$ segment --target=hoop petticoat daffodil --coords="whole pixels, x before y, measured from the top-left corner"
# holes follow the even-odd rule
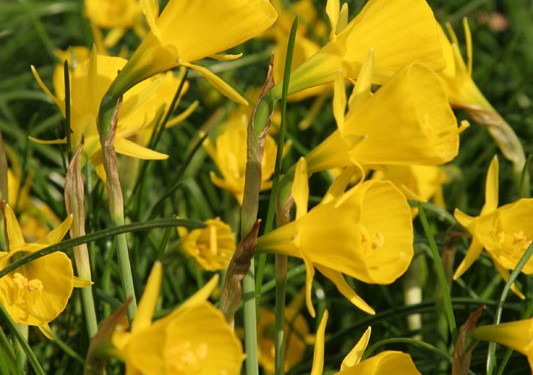
[[[393,74],[404,66],[415,61],[423,63],[436,72],[445,68],[445,63],[439,39],[439,27],[428,4],[422,0],[401,0],[397,1],[381,0],[369,0],[352,22],[346,23],[347,9],[339,6],[339,0],[328,0],[326,9],[333,30],[328,43],[320,50],[291,73],[289,88],[289,94],[318,85],[333,82],[339,70],[345,78],[356,78],[366,58],[369,49],[374,49],[376,54],[376,64],[372,77],[372,83],[384,84]],[[272,92],[273,97],[280,98],[282,83],[278,81]]]
[[[68,256],[61,252],[55,252],[27,263],[9,273],[0,279],[0,302],[12,318],[14,322],[41,327],[46,332],[47,324],[54,319],[64,310],[72,292],[73,287],[83,287],[91,284],[74,277],[72,263]],[[5,267],[14,260],[60,242],[67,232],[72,222],[72,216],[70,216],[57,227],[40,240],[30,243],[26,243],[17,220],[10,206],[6,204],[5,209],[6,228],[9,247],[9,251],[0,251],[0,269]]]
[[[178,227],[177,230],[180,237],[180,247],[183,252],[192,258],[198,267],[205,270],[212,271],[220,270],[226,268],[236,249],[235,236],[230,226],[219,219],[219,218],[205,220],[206,228],[194,229],[190,231],[183,227]]]
[[[77,149],[83,136],[84,140],[84,156],[92,162],[101,179],[105,177],[102,164],[102,154],[97,125],[97,119],[100,102],[114,79],[128,61],[122,58],[99,55],[93,50],[88,60],[77,62],[70,76],[70,110],[71,146],[73,152]],[[168,108],[181,81],[170,73],[156,76],[135,86],[124,95],[122,104],[119,109],[118,121],[114,144],[114,148],[117,153],[142,159],[160,160],[169,157],[130,140],[138,135],[142,137],[162,107]],[[54,102],[65,116],[66,109],[65,86],[64,74],[54,73],[54,87],[55,95],[51,93],[41,80],[35,68],[32,68],[34,75],[42,89]],[[30,138],[36,142],[48,144],[66,143],[66,138],[48,141]]]
[[[338,375],[387,375],[391,374],[400,375],[420,375],[410,355],[399,351],[385,351],[364,360],[362,358],[369,341],[372,327],[368,327],[361,338],[342,362],[340,371],[333,374]],[[328,311],[326,310],[323,315],[316,334],[315,347],[312,369],[310,375],[323,375],[324,355],[325,333],[328,316]]]
[[[533,318],[523,320],[503,323],[496,325],[490,325],[478,327],[473,331],[473,335],[477,340],[492,341],[504,345],[517,351],[527,356],[530,368],[533,372]]]
[[[260,34],[275,22],[277,15],[269,0],[197,0],[192,2],[185,0],[170,0],[159,16],[158,0],[141,0],[141,6],[151,29],[134,53],[109,90],[109,94],[113,101],[137,83],[157,74],[181,65],[194,69],[225,95],[241,104],[247,101],[227,84],[207,69],[190,63],[208,57],[212,57],[221,52],[238,45]],[[221,58],[233,58],[231,55]]]
[[[458,222],[468,230],[472,236],[472,241],[465,257],[454,273],[454,279],[459,278],[473,263],[481,253],[483,249],[487,251],[493,261],[496,268],[505,280],[509,280],[509,270],[513,270],[522,256],[533,240],[533,221],[528,219],[533,216],[533,199],[520,199],[513,203],[498,207],[498,170],[499,166],[497,157],[494,157],[489,167],[486,180],[485,203],[479,216],[473,217],[467,215],[458,209],[455,210],[454,215]],[[527,274],[533,274],[533,259],[530,259],[521,271]],[[512,290],[523,299],[524,297],[513,284]]]
[[[410,208],[404,195],[391,182],[373,181],[363,182],[344,192],[349,179],[337,178],[322,202],[307,212],[308,190],[305,159],[301,158],[297,164],[291,192],[297,209],[296,219],[258,238],[256,252],[268,252],[302,258],[305,263],[307,272],[306,285],[307,308],[313,316],[314,310],[311,301],[311,291],[312,281],[315,267],[334,283],[342,294],[363,311],[373,314],[374,310],[351,289],[343,278],[343,274],[371,284],[390,284],[403,274],[409,265],[413,256],[413,228]]]
[[[160,262],[156,262],[153,267],[135,316],[132,323],[131,332],[125,331],[124,327],[120,327],[113,334],[112,341],[115,348],[114,354],[125,362],[127,375],[145,374],[149,375],[168,374],[216,374],[239,375],[244,357],[241,344],[235,333],[228,325],[222,313],[206,300],[218,283],[218,276],[216,276],[194,295],[168,315],[152,323],[152,318],[155,311],[162,279],[162,266]]]
[[[448,99],[436,75],[426,66],[416,63],[410,64],[399,71],[373,95],[370,91],[374,66],[373,50],[370,50],[368,57],[363,66],[348,102],[348,111],[345,115],[347,101],[344,92],[344,79],[339,73],[335,81],[333,110],[338,129],[305,156],[311,173],[326,169],[360,164],[364,166],[417,164],[432,165],[439,165],[450,161],[457,155],[459,147],[459,134],[462,129],[457,126],[457,121],[449,104]]]

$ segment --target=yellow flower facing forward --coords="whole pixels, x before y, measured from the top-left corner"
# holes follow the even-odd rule
[[[131,333],[119,328],[114,333],[112,339],[118,357],[125,362],[127,375],[145,374],[150,375],[166,374],[171,375],[186,375],[190,374],[207,375],[215,374],[238,375],[244,358],[241,343],[228,325],[222,313],[206,300],[218,283],[218,277],[214,277],[208,284],[167,316],[152,323],[152,319],[158,299],[162,276],[162,267],[160,262],[155,262],[131,328]]]
[[[180,245],[182,251],[191,257],[198,267],[210,271],[220,270],[226,268],[236,249],[235,236],[229,225],[217,218],[204,221],[207,226],[206,228],[195,229],[189,232],[186,228],[182,227],[177,228],[181,240]]]
[[[509,270],[514,269],[533,239],[533,222],[529,219],[533,214],[533,199],[521,199],[513,203],[498,207],[498,160],[495,156],[491,163],[487,175],[485,193],[485,203],[478,217],[471,217],[456,208],[454,215],[458,222],[468,230],[472,236],[472,241],[465,257],[454,274],[454,279],[459,278],[473,263],[484,249],[488,252],[497,269],[506,281],[509,277]],[[533,274],[533,260],[529,259],[522,271],[526,274]],[[514,292],[523,297],[517,289],[513,287]]]
[[[511,348],[527,356],[530,368],[533,372],[533,318],[523,320],[503,323],[496,325],[491,325],[478,327],[474,330],[473,335],[477,340],[493,341]]]
[[[73,274],[72,264],[68,256],[61,252],[56,252],[28,263],[16,269],[0,279],[0,302],[10,315],[14,322],[42,327],[46,327],[48,323],[56,318],[65,308],[74,286],[87,286],[84,282],[76,280]],[[15,260],[19,258],[60,242],[69,229],[73,218],[70,216],[56,228],[36,242],[26,243],[19,224],[10,206],[6,205],[5,214],[7,237],[9,245],[9,251],[0,251],[0,269],[5,267]]]
[[[498,145],[505,157],[513,163],[516,174],[520,177],[525,161],[525,154],[521,143],[511,126],[502,118],[485,97],[472,78],[472,43],[471,34],[466,17],[463,21],[466,39],[467,62],[466,65],[461,54],[458,40],[452,28],[448,25],[448,30],[452,42],[446,37],[444,31],[440,28],[440,39],[446,62],[446,69],[440,72],[439,76],[443,82],[450,101],[453,107],[463,109],[475,122],[485,126]]]
[[[268,0],[200,0],[192,2],[185,0],[170,0],[160,15],[158,0],[142,0],[141,5],[151,30],[141,43],[110,90],[110,96],[116,99],[135,84],[156,74],[180,65],[188,66],[196,70],[218,89],[229,97],[242,103],[247,102],[228,85],[208,70],[190,63],[217,54],[240,44],[260,34],[274,23],[277,14]]]
[[[297,164],[292,192],[297,209],[296,220],[257,238],[257,252],[269,252],[302,258],[306,265],[307,274],[306,285],[307,306],[311,314],[315,314],[311,302],[311,284],[315,267],[335,284],[341,293],[365,312],[374,313],[373,309],[364,302],[348,285],[341,274],[347,275],[367,283],[378,284],[390,284],[405,272],[413,256],[413,229],[410,209],[406,199],[399,189],[387,181],[369,181],[361,183],[345,192],[343,191],[350,179],[337,178],[322,202],[306,213],[308,196],[307,175],[303,157]]]
[[[391,374],[400,375],[420,375],[409,354],[396,351],[385,351],[364,360],[361,360],[370,338],[371,328],[369,327],[358,342],[342,362],[340,371],[335,373],[335,375],[387,375]],[[328,316],[328,311],[326,310],[323,315],[316,335],[315,348],[311,375],[323,375],[325,333]]]
[[[211,180],[215,185],[232,193],[241,205],[242,204],[244,193],[245,180],[246,158],[247,132],[246,125],[248,120],[247,116],[231,117],[226,124],[223,131],[216,137],[214,143],[210,140],[206,139],[204,146],[207,152],[214,162],[222,177],[213,172],[210,173]],[[274,171],[277,148],[276,141],[267,133],[265,140],[265,145],[263,158],[261,164],[262,178],[260,189],[263,191],[271,188],[272,184],[271,178]]]
[[[289,86],[289,93],[293,93],[313,86],[333,82],[338,72],[342,71],[343,77],[355,79],[366,58],[369,49],[374,49],[376,54],[376,67],[372,76],[372,82],[381,84],[385,82],[397,71],[407,64],[417,61],[425,64],[431,69],[436,71],[444,69],[445,65],[439,39],[439,29],[431,10],[424,0],[402,0],[398,1],[380,0],[370,0],[353,20],[347,24],[348,9],[344,5],[341,10],[338,0],[329,0],[326,9],[332,29],[330,40],[323,48],[297,68],[291,75]],[[281,84],[280,81],[272,91],[274,97],[281,97]]]
[[[451,161],[458,154],[460,130],[455,117],[437,77],[430,69],[417,63],[411,64],[400,71],[374,94],[370,94],[371,78],[374,63],[373,54],[371,50],[349,100],[348,114],[344,114],[347,100],[344,95],[344,84],[341,75],[337,76],[333,109],[338,129],[306,156],[310,173],[326,169],[360,164],[364,166],[417,164],[436,165]]]
[[[302,360],[306,350],[309,333],[310,333],[308,324],[303,315],[299,313],[304,300],[304,293],[298,293],[285,310],[285,360],[284,371],[287,372]],[[260,308],[258,316],[257,329],[258,351],[258,360],[260,365],[264,368],[267,373],[275,373],[275,315],[273,311],[264,308]]]
[[[127,61],[121,58],[98,55],[93,51],[89,59],[81,62],[77,62],[70,78],[71,137],[72,151],[76,150],[83,136],[85,142],[84,149],[85,156],[90,159],[95,166],[100,176],[104,177],[101,155],[101,148],[97,126],[97,118],[100,102],[106,91],[117,74],[124,66]],[[151,127],[156,114],[163,106],[167,109],[180,83],[179,79],[169,73],[165,75],[160,75],[139,84],[125,94],[118,115],[118,124],[114,144],[115,151],[121,154],[142,159],[167,159],[167,155],[149,149],[129,139],[143,133]],[[55,73],[54,78],[55,96],[48,90],[38,75],[35,69],[33,69],[35,76],[42,88],[51,98],[65,115],[65,99],[64,78],[62,74]],[[46,143],[66,143],[66,139],[51,141],[40,141]]]

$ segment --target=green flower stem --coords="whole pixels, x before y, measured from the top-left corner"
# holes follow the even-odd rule
[[[1,303],[0,305],[0,315],[3,322],[7,323],[7,325],[10,329],[12,333],[15,337],[18,343],[22,349],[28,361],[37,375],[45,375],[45,372],[34,353],[28,344],[27,340],[24,336],[19,330],[16,323],[14,323],[10,316],[5,309]]]
[[[275,374],[280,375],[284,374],[285,368],[285,319],[285,308],[286,290],[288,267],[288,257],[284,255],[275,255],[276,290],[275,315]]]
[[[98,128],[102,150],[103,164],[106,175],[106,185],[108,194],[109,206],[112,221],[114,226],[120,226],[125,225],[123,195],[118,170],[117,158],[114,148],[114,141],[117,127],[118,117],[118,112],[122,100],[120,96],[114,102],[108,93],[102,101],[99,114]],[[133,318],[137,309],[137,302],[135,292],[126,234],[122,233],[115,237],[120,276],[126,300],[131,297],[131,301],[128,306],[128,316],[130,320]]]
[[[501,319],[504,305],[508,294],[513,284],[518,276],[533,254],[533,244],[531,244],[525,252],[517,264],[515,268],[511,273],[507,282],[504,287],[499,301],[494,320],[494,324],[496,325],[500,324]],[[487,360],[487,375],[491,375],[493,372],[496,365],[496,343],[492,342],[489,345]]]
[[[448,323],[448,327],[453,341],[455,341],[457,333],[457,327],[454,315],[450,292],[446,278],[446,276],[442,260],[433,235],[422,204],[418,203],[419,217],[421,222],[427,239],[432,253],[435,267],[434,267],[438,280],[441,293],[440,297],[443,309]]]
[[[267,133],[275,103],[268,93],[273,84],[270,70],[267,79],[263,87],[260,98],[255,107],[247,131],[247,157],[245,175],[245,183],[241,219],[241,239],[245,237],[253,228],[257,220],[259,201],[259,195],[261,180],[261,163],[264,151],[264,140]],[[246,359],[245,366],[247,375],[259,375],[257,348],[257,313],[255,295],[255,268],[253,257],[250,262],[250,267],[243,281],[243,301]]]

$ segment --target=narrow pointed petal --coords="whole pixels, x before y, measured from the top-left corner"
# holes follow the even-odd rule
[[[362,357],[368,345],[370,339],[371,333],[371,327],[368,327],[360,339],[350,352],[344,359],[341,365],[341,371],[355,366],[356,365],[361,362]]]
[[[148,160],[164,160],[168,159],[168,155],[149,149],[131,141],[125,138],[116,138],[114,144],[115,151],[120,154],[141,159]]]
[[[499,162],[497,156],[494,156],[490,164],[488,171],[486,180],[485,193],[485,203],[480,214],[480,216],[487,214],[497,209],[498,205],[499,183]]]
[[[329,311],[325,310],[321,319],[318,329],[317,328],[315,343],[311,375],[323,375],[324,357],[325,334],[328,317],[328,312]]]
[[[143,294],[138,306],[138,308],[133,321],[131,330],[132,334],[139,332],[151,325],[152,318],[156,307],[160,291],[163,270],[161,262],[156,261],[153,266],[150,274]]]
[[[196,71],[200,74],[214,87],[221,93],[228,98],[241,105],[248,105],[248,101],[244,98],[234,89],[230,85],[224,81],[219,77],[206,68],[194,64],[182,63],[182,65],[190,68]]]
[[[307,211],[309,192],[308,178],[307,165],[304,158],[300,158],[296,165],[294,176],[294,180],[291,188],[291,192],[293,196],[296,209],[296,219],[302,217]]]
[[[344,127],[344,122],[346,107],[346,89],[343,75],[341,71],[339,71],[336,76],[334,82],[333,108],[334,117],[338,128],[342,131]]]
[[[456,280],[461,277],[464,272],[466,272],[480,255],[483,249],[483,246],[475,236],[474,236],[471,244],[467,252],[465,257],[456,270],[453,276],[453,279]]]
[[[72,215],[69,215],[60,225],[53,230],[46,235],[47,236],[34,243],[41,245],[45,245],[48,246],[60,242],[69,230],[72,223],[73,219]]]
[[[22,232],[21,228],[15,215],[10,205],[8,203],[5,207],[6,226],[7,236],[9,243],[9,247],[12,248],[21,246],[25,244],[25,241]]]

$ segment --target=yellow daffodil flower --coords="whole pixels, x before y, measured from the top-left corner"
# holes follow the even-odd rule
[[[226,268],[236,249],[235,236],[229,225],[217,218],[204,221],[207,226],[206,228],[194,229],[189,232],[186,228],[182,227],[177,228],[180,238],[180,247],[182,251],[191,257],[199,268],[210,271],[220,270]]]
[[[197,374],[207,375],[214,374],[239,375],[242,364],[243,356],[242,346],[236,335],[228,325],[222,313],[206,300],[218,283],[217,275],[199,291],[171,313],[153,323],[152,319],[156,306],[162,279],[162,266],[160,262],[156,262],[153,267],[129,333],[121,326],[113,334],[112,341],[115,347],[115,354],[126,363],[126,375],[135,375],[139,374],[154,375],[165,374],[174,375]]]
[[[533,372],[533,318],[523,320],[503,323],[496,325],[490,325],[478,327],[474,330],[473,335],[477,340],[493,341],[511,348],[527,356],[530,368]]]
[[[305,293],[298,293],[285,310],[285,363],[284,370],[287,372],[302,360],[304,356],[310,331],[307,321],[302,314],[298,313],[304,301]],[[267,373],[275,373],[275,316],[274,312],[265,308],[260,308],[258,316],[257,328],[258,346],[258,357],[259,363]]]
[[[440,29],[440,39],[446,62],[446,69],[440,72],[439,76],[443,82],[452,107],[463,109],[475,122],[485,126],[498,145],[505,157],[513,163],[516,175],[520,176],[525,163],[525,154],[521,143],[511,126],[502,118],[485,97],[472,78],[472,38],[466,17],[463,21],[466,40],[467,61],[466,65],[461,54],[458,40],[452,28],[448,25],[451,41],[447,38],[442,29]]]
[[[411,64],[400,71],[374,94],[370,94],[371,78],[374,62],[371,50],[350,97],[348,113],[344,114],[346,106],[343,78],[339,75],[335,83],[335,93],[333,109],[338,129],[306,156],[310,173],[330,168],[347,166],[356,164],[364,166],[414,164],[439,165],[450,161],[458,154],[460,129],[437,77],[430,69],[417,63]]]
[[[14,322],[46,328],[48,323],[53,320],[64,310],[72,292],[73,286],[88,286],[86,283],[74,277],[72,263],[68,256],[61,252],[56,252],[30,262],[16,269],[0,279],[0,302],[10,315]],[[26,243],[19,224],[11,207],[6,204],[5,209],[6,230],[9,247],[9,251],[0,251],[0,269],[6,267],[14,260],[60,242],[69,229],[73,218],[70,216],[56,228],[36,242]]]
[[[204,146],[207,152],[214,162],[222,177],[217,176],[214,172],[210,172],[210,177],[213,184],[232,193],[241,205],[242,204],[244,193],[246,161],[247,127],[248,117],[242,115],[238,116],[232,116],[226,123],[222,132],[216,136],[214,143],[208,139],[204,142]],[[265,140],[264,156],[261,163],[262,173],[261,190],[267,190],[271,188],[272,184],[271,178],[274,171],[277,148],[276,141],[267,133]]]
[[[371,328],[369,327],[358,342],[347,356],[343,360],[340,371],[336,372],[335,375],[387,375],[391,374],[400,375],[420,375],[409,354],[396,351],[385,351],[364,360],[361,359],[369,341],[371,332]],[[311,375],[322,375],[323,371],[324,355],[325,333],[328,316],[328,311],[326,310],[323,315],[316,335],[315,348]]]
[[[84,153],[93,163],[100,177],[105,177],[102,164],[101,148],[96,121],[101,100],[117,73],[123,68],[127,61],[121,58],[98,55],[93,51],[88,61],[77,62],[70,78],[71,139],[72,151],[77,150],[83,136],[84,140]],[[130,140],[150,128],[156,114],[163,106],[168,107],[180,82],[171,72],[165,75],[160,75],[139,84],[125,94],[119,110],[117,132],[115,137],[114,146],[116,152],[125,155],[142,159],[167,159],[167,155],[149,149]],[[33,68],[34,75],[44,92],[45,91],[65,115],[65,92],[63,75],[55,73],[54,80],[55,96],[49,91]],[[35,141],[43,143],[67,143],[65,138],[52,141]]]
[[[322,202],[307,212],[308,189],[305,159],[301,158],[297,165],[292,190],[297,210],[296,219],[258,238],[256,252],[268,252],[302,258],[306,265],[307,274],[306,285],[307,308],[313,316],[314,311],[311,301],[311,285],[315,267],[335,284],[341,293],[355,305],[371,315],[375,311],[351,289],[343,278],[342,273],[367,283],[378,284],[390,284],[405,272],[413,256],[413,229],[410,209],[404,194],[389,181],[371,181],[363,182],[344,192],[349,179],[337,178]]]
[[[104,41],[104,46],[109,48],[115,45],[128,29],[133,28],[139,36],[143,36],[146,32],[143,25],[143,17],[139,0],[85,0],[84,3],[85,16],[89,19],[93,27],[108,29],[112,29],[106,37]]]
[[[490,165],[487,175],[485,193],[485,203],[478,217],[470,217],[458,209],[455,210],[454,215],[458,222],[468,230],[472,236],[472,241],[465,257],[454,274],[454,279],[459,278],[473,263],[484,249],[488,252],[497,269],[506,281],[509,277],[509,271],[515,268],[517,263],[533,240],[533,222],[529,219],[533,214],[533,199],[520,199],[513,203],[498,207],[498,173],[499,166],[497,157],[494,157]],[[529,259],[522,271],[526,274],[533,274],[533,259]],[[513,291],[523,298],[522,294],[514,287]]]
[[[141,6],[147,20],[150,30],[116,80],[110,90],[110,96],[116,99],[134,85],[156,74],[180,65],[193,68],[224,94],[240,103],[247,103],[236,91],[206,68],[191,64],[193,62],[216,54],[238,45],[260,34],[275,22],[277,15],[269,0],[199,0],[192,2],[184,0],[170,0],[160,15],[158,0],[141,0]],[[234,58],[235,56],[226,56],[225,58]]]
[[[348,10],[346,4],[341,8],[338,0],[328,0],[326,9],[332,29],[329,42],[309,59],[300,65],[291,75],[289,86],[289,94],[314,86],[332,82],[340,70],[345,78],[356,79],[370,49],[374,49],[376,56],[376,63],[371,82],[381,84],[387,81],[393,74],[404,66],[415,61],[425,64],[434,71],[441,70],[446,66],[439,40],[439,29],[431,10],[424,0],[402,0],[398,1],[380,0],[370,0],[353,20],[347,23]],[[275,98],[281,97],[281,83],[277,83],[271,92]],[[404,9],[410,9],[407,14]]]

